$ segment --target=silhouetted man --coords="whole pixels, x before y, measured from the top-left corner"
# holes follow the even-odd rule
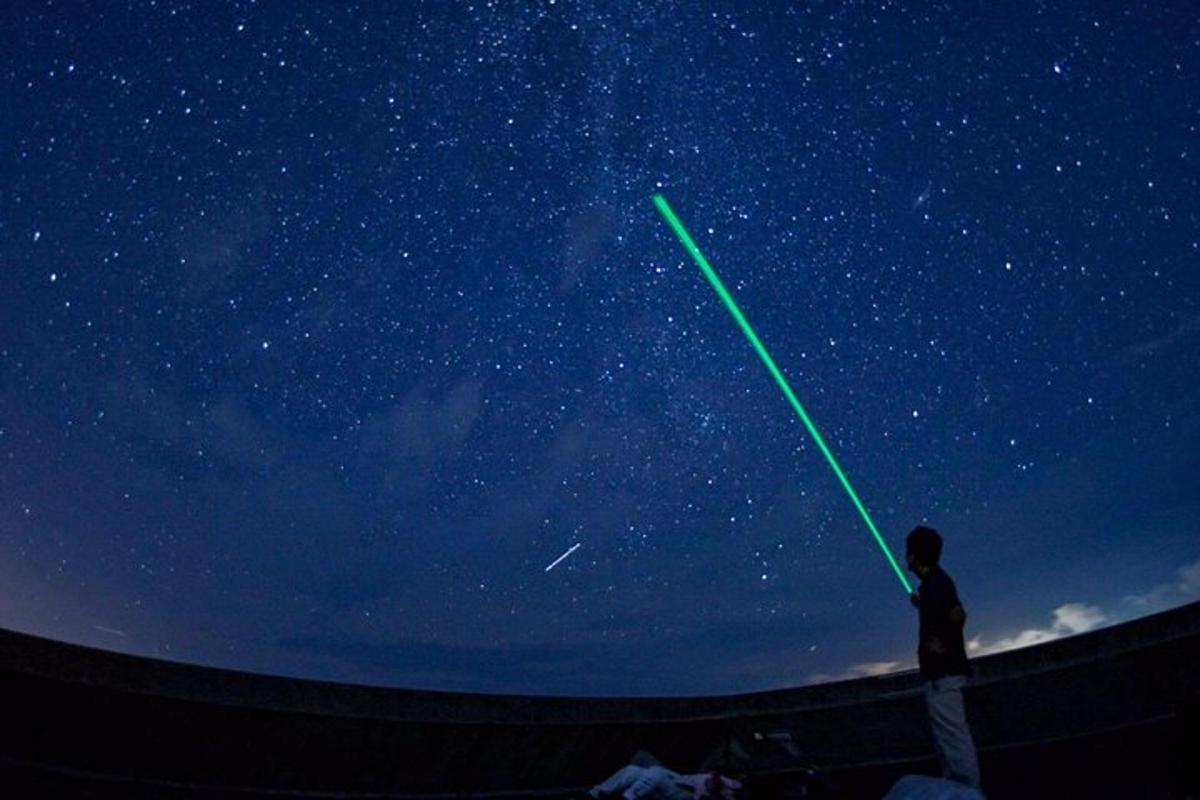
[[[932,528],[919,526],[910,531],[906,541],[908,568],[922,580],[910,599],[919,612],[919,635],[918,656],[920,672],[925,681],[925,694],[935,744],[942,764],[943,776],[979,788],[980,782],[976,752],[965,714],[962,691],[970,672],[962,633],[967,614],[961,605],[953,580],[938,566],[943,545],[941,536]]]

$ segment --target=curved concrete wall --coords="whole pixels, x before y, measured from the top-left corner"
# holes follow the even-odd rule
[[[767,774],[810,763],[847,774],[929,759],[931,751],[917,675],[910,673],[788,690],[721,697],[640,699],[555,698],[464,694],[386,689],[266,676],[166,662],[81,647],[0,630],[0,767],[11,785],[110,787],[116,796],[134,796],[135,790],[191,796],[245,796],[256,791],[316,796],[374,796],[562,793],[592,784],[644,747],[666,763],[684,769],[721,765],[736,771]],[[1200,651],[1200,603],[1041,646],[974,660],[976,676],[967,696],[969,714],[986,766],[989,753],[1024,752],[1059,742],[1137,731],[1168,737],[1185,707],[1195,702]]]

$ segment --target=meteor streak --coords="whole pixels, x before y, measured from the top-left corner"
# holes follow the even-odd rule
[[[580,547],[582,543],[581,542],[573,545],[565,552],[550,564],[544,568],[544,572],[548,572],[564,560]]]
[[[658,209],[696,262],[759,355],[825,457],[874,537],[907,593],[912,594],[912,588],[902,570],[836,460],[783,376],[717,275],[665,199],[661,194],[654,194],[653,200]]]

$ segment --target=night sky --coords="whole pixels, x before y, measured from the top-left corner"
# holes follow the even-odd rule
[[[262,2],[12,3],[0,13],[0,626],[64,640],[191,663],[352,682],[467,691],[601,695],[750,692],[913,667],[917,616],[865,524],[751,346],[650,200],[659,191],[669,200],[764,341],[894,551],[915,524],[933,524],[947,539],[943,563],[960,587],[973,654],[1088,630],[1200,598],[1200,20],[1193,2],[1015,3],[408,2],[393,6]]]

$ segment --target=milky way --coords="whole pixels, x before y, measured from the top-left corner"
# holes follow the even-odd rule
[[[860,4],[546,3],[312,5],[270,2],[11,3],[0,19],[0,625],[56,638],[180,661],[336,680],[456,690],[569,694],[685,694],[751,691],[906,668],[915,662],[915,615],[864,524],[778,388],[650,200],[666,195],[755,327],[895,551],[920,522],[942,530],[976,654],[1107,625],[1200,597],[1200,169],[1200,24],[1191,3],[1134,3],[1092,12],[1067,4]]]

